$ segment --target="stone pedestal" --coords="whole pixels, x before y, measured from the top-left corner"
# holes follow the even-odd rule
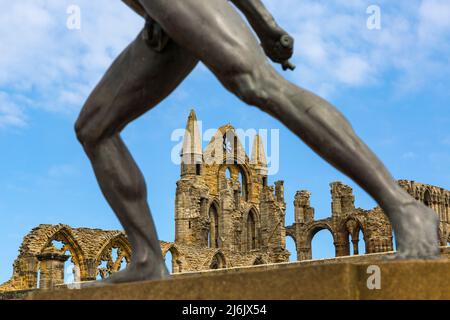
[[[450,299],[450,263],[447,259],[437,261],[403,261],[397,262],[375,261],[367,263],[333,263],[318,265],[305,265],[294,263],[235,269],[230,269],[192,274],[178,275],[169,280],[137,283],[76,290],[61,289],[52,291],[34,292],[29,299],[66,299],[70,300],[85,299],[148,299],[155,300],[188,299],[237,300],[318,299],[420,299]]]
[[[43,290],[51,289],[59,285],[64,284],[64,270],[65,262],[68,260],[69,256],[62,253],[54,247],[47,248],[40,254],[37,257],[40,262],[40,277],[39,288]]]

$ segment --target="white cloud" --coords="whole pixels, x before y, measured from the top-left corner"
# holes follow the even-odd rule
[[[0,91],[0,129],[7,127],[23,127],[26,125],[26,121],[25,116],[21,108],[10,101],[8,95]]]
[[[341,88],[371,86],[382,82],[386,73],[397,71],[396,84],[403,93],[449,77],[449,42],[442,40],[450,38],[450,0],[416,0],[397,2],[386,0],[377,1],[382,11],[382,28],[379,32],[366,29],[367,7],[373,3],[367,0],[331,0],[326,2],[311,0],[266,0],[267,4],[281,24],[296,37],[296,55],[294,59],[299,68],[289,75],[298,83],[324,96],[336,94]],[[24,126],[27,108],[37,108],[48,111],[72,114],[78,111],[92,88],[113,60],[136,35],[144,22],[120,1],[100,0],[22,0],[0,3],[0,90],[4,92],[0,122],[2,126]],[[68,5],[78,5],[81,9],[81,30],[70,30],[66,28],[67,10]]]
[[[358,86],[356,85],[361,85],[368,81],[369,79],[368,75],[370,74],[370,67],[367,62],[358,56],[349,56],[341,59],[336,67],[335,73],[338,80],[344,84]]]
[[[0,88],[7,92],[9,116],[2,116],[4,126],[14,123],[11,115],[12,109],[19,117],[19,111],[28,108],[37,108],[53,112],[72,113],[77,112],[92,88],[113,60],[138,33],[143,23],[142,19],[135,14],[119,1],[112,1],[105,5],[106,1],[69,0],[23,0],[0,3]],[[70,30],[66,27],[67,7],[73,3],[81,7],[82,19],[82,30]]]
[[[382,30],[368,30],[366,26],[367,15],[365,9],[374,2],[367,0],[331,0],[326,2],[310,0],[295,2],[288,0],[268,0],[267,3],[281,25],[296,37],[296,54],[294,58],[299,67],[294,76],[297,82],[317,92],[324,91],[329,94],[337,93],[340,88],[368,86],[376,85],[382,82],[386,74],[394,72],[397,90],[405,93],[422,88],[428,84],[450,77],[450,47],[448,39],[450,35],[450,0],[416,0],[396,2],[388,0],[377,1],[382,13]]]
[[[450,30],[450,2],[447,0],[426,0],[421,3],[419,10],[421,29],[424,37],[432,36],[433,34],[429,31],[433,31],[433,33],[440,32],[446,32]]]

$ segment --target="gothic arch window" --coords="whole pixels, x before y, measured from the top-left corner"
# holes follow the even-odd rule
[[[181,260],[181,256],[177,248],[173,246],[172,246],[165,252],[164,257],[166,264],[167,267],[171,273],[181,273],[183,270],[183,264]]]
[[[227,131],[223,136],[223,151],[227,153],[231,153],[233,150],[233,143],[231,139],[233,137],[233,133],[229,131]]]
[[[446,218],[446,222],[450,223],[450,214],[449,205],[447,202],[445,205]]]
[[[218,248],[219,246],[219,217],[217,208],[215,204],[210,205],[209,213],[210,227],[208,241],[208,246],[211,248]]]
[[[240,168],[239,173],[239,179],[241,190],[241,197],[246,201],[248,201],[248,186],[246,176],[242,168]]]
[[[51,288],[47,285],[51,285],[46,279],[48,280],[48,272],[58,279],[52,279],[53,282],[58,284],[79,282],[81,279],[81,270],[82,266],[80,262],[82,258],[81,253],[81,249],[69,230],[62,228],[50,237],[47,243],[38,256],[39,264],[37,276],[38,280],[37,285],[38,288]],[[52,274],[52,268],[45,270],[42,269],[47,262],[53,263],[49,261],[61,261],[62,271]],[[42,276],[47,272],[47,275]]]
[[[314,224],[310,229],[306,231],[306,244],[310,251],[306,253],[308,259],[316,259],[331,258],[336,256],[335,248],[334,243],[335,243],[332,228],[327,224]],[[322,248],[322,250],[314,250],[318,248]]]
[[[266,187],[267,185],[267,177],[263,177],[262,179],[262,183],[263,187]]]
[[[68,284],[80,281],[80,269],[74,262],[74,256],[72,255],[73,249],[61,236],[59,239],[52,239],[49,243],[37,256],[39,263],[37,273],[37,279],[36,288],[43,289],[52,289],[55,285]]]
[[[346,241],[348,242],[348,255],[357,255],[366,253],[365,240],[364,231],[362,226],[360,222],[354,218],[350,218],[345,224],[345,231],[347,235]]]
[[[255,211],[251,210],[248,215],[247,222],[247,241],[248,251],[257,249],[257,231],[256,220],[256,216]]]
[[[227,167],[225,171],[225,175],[226,179],[231,179],[232,175],[231,176],[231,171],[229,167]]]
[[[109,277],[114,273],[125,269],[131,261],[131,253],[127,247],[126,242],[121,235],[105,244],[97,258],[97,280],[105,279]]]

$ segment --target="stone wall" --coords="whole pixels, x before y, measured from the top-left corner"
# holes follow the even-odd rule
[[[339,182],[330,183],[332,204],[331,217],[324,219],[314,220],[314,210],[309,203],[311,194],[307,191],[298,191],[294,199],[295,221],[291,226],[286,227],[287,235],[293,238],[296,244],[298,260],[312,260],[312,252],[311,243],[315,234],[326,228],[332,234],[334,243],[336,256],[349,256],[352,247],[353,254],[358,255],[358,241],[364,241],[366,254],[392,251],[394,246],[392,232],[392,227],[387,217],[379,206],[369,210],[355,207],[352,188]],[[399,184],[417,200],[432,208],[440,218],[439,236],[441,246],[446,246],[450,241],[450,212],[449,207],[450,191],[438,187],[400,179]],[[359,239],[360,230],[364,238]]]

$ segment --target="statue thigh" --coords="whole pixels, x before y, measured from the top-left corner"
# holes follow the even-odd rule
[[[81,112],[76,125],[78,134],[87,133],[93,140],[105,135],[119,132],[130,122],[154,107],[173,91],[197,65],[198,60],[186,50],[170,39],[161,52],[151,46],[145,36],[146,28],[144,28],[136,38],[114,61],[88,98]]]

